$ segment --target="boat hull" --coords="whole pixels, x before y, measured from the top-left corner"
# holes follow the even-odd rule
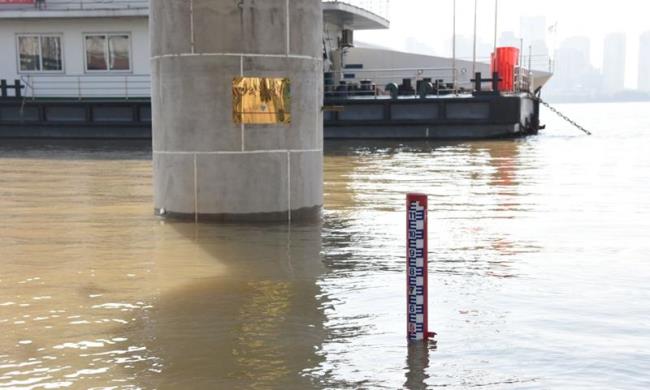
[[[325,139],[484,139],[522,136],[536,134],[539,129],[539,101],[528,94],[508,95],[485,94],[479,95],[397,99],[342,99],[326,101],[326,108],[332,111],[325,112]]]
[[[324,139],[485,139],[523,136],[537,133],[539,126],[539,101],[528,94],[512,95],[487,95],[477,95],[418,98],[363,98],[331,99],[325,100],[324,125]],[[151,139],[151,105],[148,99],[133,100],[101,99],[79,101],[71,99],[24,100],[19,99],[0,99],[0,138],[65,138],[88,139]]]

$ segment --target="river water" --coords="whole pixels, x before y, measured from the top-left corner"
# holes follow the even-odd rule
[[[153,216],[150,151],[145,144],[2,141],[0,158],[0,389],[8,388],[339,389],[511,388],[516,389],[585,388],[646,389],[650,387],[650,103],[559,106],[596,134],[588,138],[546,111],[542,117],[550,127],[540,136],[517,140],[436,143],[328,142],[325,160],[325,210],[322,225],[204,225],[165,222]],[[411,190],[430,194],[430,325],[438,334],[438,345],[408,345],[405,339],[404,195]]]

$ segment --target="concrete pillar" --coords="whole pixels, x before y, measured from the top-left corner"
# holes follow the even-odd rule
[[[153,157],[156,212],[165,216],[220,221],[292,221],[319,217],[322,204],[322,150],[323,146],[322,89],[322,13],[320,0],[151,0],[150,22],[152,57]],[[291,85],[290,123],[258,124],[239,124],[233,114],[233,80],[240,77],[289,78]]]

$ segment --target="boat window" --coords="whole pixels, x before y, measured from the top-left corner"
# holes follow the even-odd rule
[[[109,42],[110,64],[111,70],[130,70],[129,51],[129,39],[128,35],[117,35],[109,37]]]
[[[86,48],[86,71],[131,71],[130,60],[130,36],[127,34],[94,34],[85,36]]]
[[[41,36],[42,68],[45,71],[62,71],[62,57],[61,42],[60,37],[46,36],[42,37]]]
[[[105,36],[86,36],[86,50],[87,70],[91,71],[96,70],[108,70],[107,62],[106,58],[105,41],[106,40]]]
[[[18,35],[19,67],[20,72],[59,72],[63,70],[61,37],[52,35]]]

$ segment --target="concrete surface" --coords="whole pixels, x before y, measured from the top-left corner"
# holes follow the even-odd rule
[[[320,0],[192,0],[185,1],[151,0],[152,98],[155,211],[167,216],[220,221],[290,221],[318,218],[323,201],[322,179],[323,118],[322,113],[322,13]],[[291,82],[291,124],[241,125],[234,122],[232,114],[232,80],[240,76],[289,78]]]

